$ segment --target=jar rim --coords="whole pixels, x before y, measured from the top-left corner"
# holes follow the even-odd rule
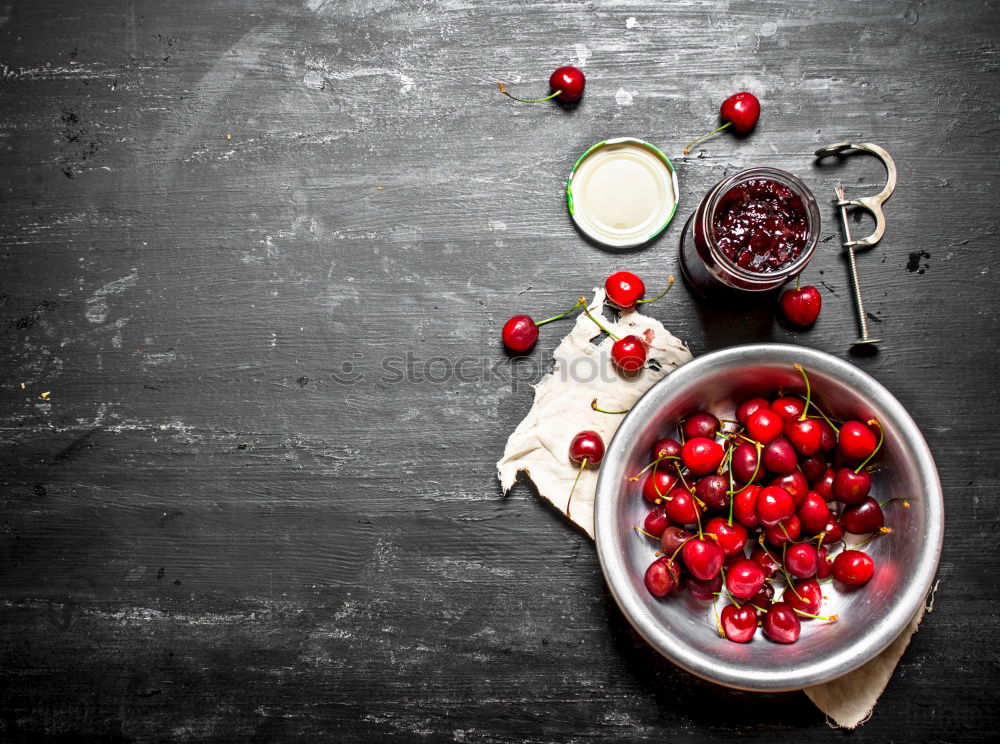
[[[792,277],[801,272],[812,257],[818,243],[820,234],[820,212],[815,197],[807,185],[796,176],[784,170],[766,166],[758,166],[742,170],[722,180],[706,195],[699,219],[700,229],[713,260],[740,279],[750,284],[771,283]],[[807,240],[799,256],[792,262],[779,270],[767,273],[750,271],[736,264],[719,247],[712,228],[712,218],[720,200],[730,189],[738,184],[754,178],[765,178],[776,181],[788,187],[802,199],[808,225]]]

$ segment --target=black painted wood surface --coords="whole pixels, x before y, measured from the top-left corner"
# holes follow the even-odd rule
[[[398,2],[359,0],[35,3],[18,0],[0,6],[0,432],[0,711],[2,740],[217,741],[674,741],[843,739],[802,694],[754,695],[721,689],[688,676],[651,652],[612,606],[591,544],[523,486],[502,498],[493,471],[506,437],[530,406],[531,391],[562,331],[549,326],[532,356],[514,365],[498,347],[498,327],[512,313],[554,314],[617,268],[632,268],[656,287],[676,270],[679,229],[709,185],[738,168],[767,163],[802,175],[825,203],[841,179],[854,197],[877,191],[883,176],[875,159],[816,168],[810,151],[842,137],[880,142],[897,158],[901,184],[887,206],[889,234],[860,264],[874,332],[886,339],[877,357],[848,357],[847,344],[856,332],[832,208],[825,206],[827,240],[805,276],[823,288],[825,308],[815,330],[798,334],[775,322],[771,306],[706,306],[681,287],[648,309],[697,353],[755,339],[801,343],[849,358],[887,385],[913,413],[935,451],[946,491],[948,524],[935,608],[907,651],[870,722],[850,737],[858,741],[976,741],[997,730],[997,446],[997,160],[1000,8],[990,2]],[[682,190],[678,218],[660,241],[640,252],[616,255],[585,244],[567,219],[561,188],[572,161],[591,143],[616,134],[645,137],[674,155]],[[714,137],[690,157],[679,156],[685,142],[714,125],[720,99],[741,88],[761,95],[765,113],[752,137]],[[518,105],[497,95],[498,77],[519,94],[542,94],[552,67],[582,63],[590,81],[581,106]]]

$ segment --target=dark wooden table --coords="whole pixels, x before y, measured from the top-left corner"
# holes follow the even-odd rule
[[[654,654],[628,626],[605,591],[593,546],[523,485],[503,498],[493,468],[564,328],[545,333],[532,357],[515,364],[498,348],[498,328],[512,312],[554,313],[618,268],[632,268],[657,287],[676,270],[679,229],[709,185],[738,168],[767,163],[802,175],[824,203],[826,241],[805,276],[824,289],[824,313],[813,331],[797,334],[775,322],[771,306],[698,304],[683,286],[649,309],[696,353],[751,340],[799,343],[841,355],[882,380],[910,410],[935,450],[946,492],[949,519],[936,602],[858,741],[975,741],[997,732],[998,469],[997,183],[1000,10],[995,3],[849,2],[440,3],[313,0],[302,2],[13,2],[0,7],[0,359],[0,478],[0,738],[5,741],[489,741],[842,741],[802,693],[761,696],[728,691],[690,677]],[[660,241],[639,253],[605,253],[585,243],[568,221],[561,188],[570,165],[589,144],[616,134],[645,137],[674,154],[683,194],[677,220]],[[888,237],[860,261],[875,332],[886,340],[874,357],[849,357],[846,345],[856,331],[830,198],[839,179],[855,197],[877,191],[883,173],[873,158],[817,169],[810,151],[843,137],[882,143],[896,157],[901,183],[888,205]],[[763,98],[764,117],[750,138],[716,137],[692,157],[679,156],[685,142],[713,125],[721,98],[746,87]],[[524,94],[541,94],[553,66],[585,63],[589,88],[579,108],[519,105],[497,95],[497,77]]]

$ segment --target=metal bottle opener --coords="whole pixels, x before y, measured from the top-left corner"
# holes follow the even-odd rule
[[[847,250],[855,302],[861,333],[861,337],[855,341],[853,345],[866,345],[880,343],[881,339],[873,339],[869,336],[866,315],[862,299],[855,253],[855,248],[867,248],[876,245],[883,237],[885,230],[885,220],[882,205],[891,195],[895,187],[897,177],[895,164],[888,152],[878,145],[867,143],[854,144],[845,140],[817,150],[815,154],[817,159],[840,154],[849,150],[867,151],[877,156],[883,163],[887,172],[887,181],[882,190],[876,195],[852,200],[847,200],[842,186],[838,185],[836,191],[838,199],[835,203],[839,208],[844,236],[843,247]],[[860,240],[852,240],[850,232],[847,209],[852,206],[865,209],[873,215],[876,224],[874,232],[869,236]]]

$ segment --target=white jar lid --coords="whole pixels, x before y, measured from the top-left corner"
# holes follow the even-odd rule
[[[671,162],[662,151],[645,141],[633,138],[617,138],[599,142],[584,152],[572,169],[566,185],[567,206],[574,222],[586,236],[603,245],[619,248],[629,248],[644,244],[663,232],[676,213],[678,193],[677,178]]]

